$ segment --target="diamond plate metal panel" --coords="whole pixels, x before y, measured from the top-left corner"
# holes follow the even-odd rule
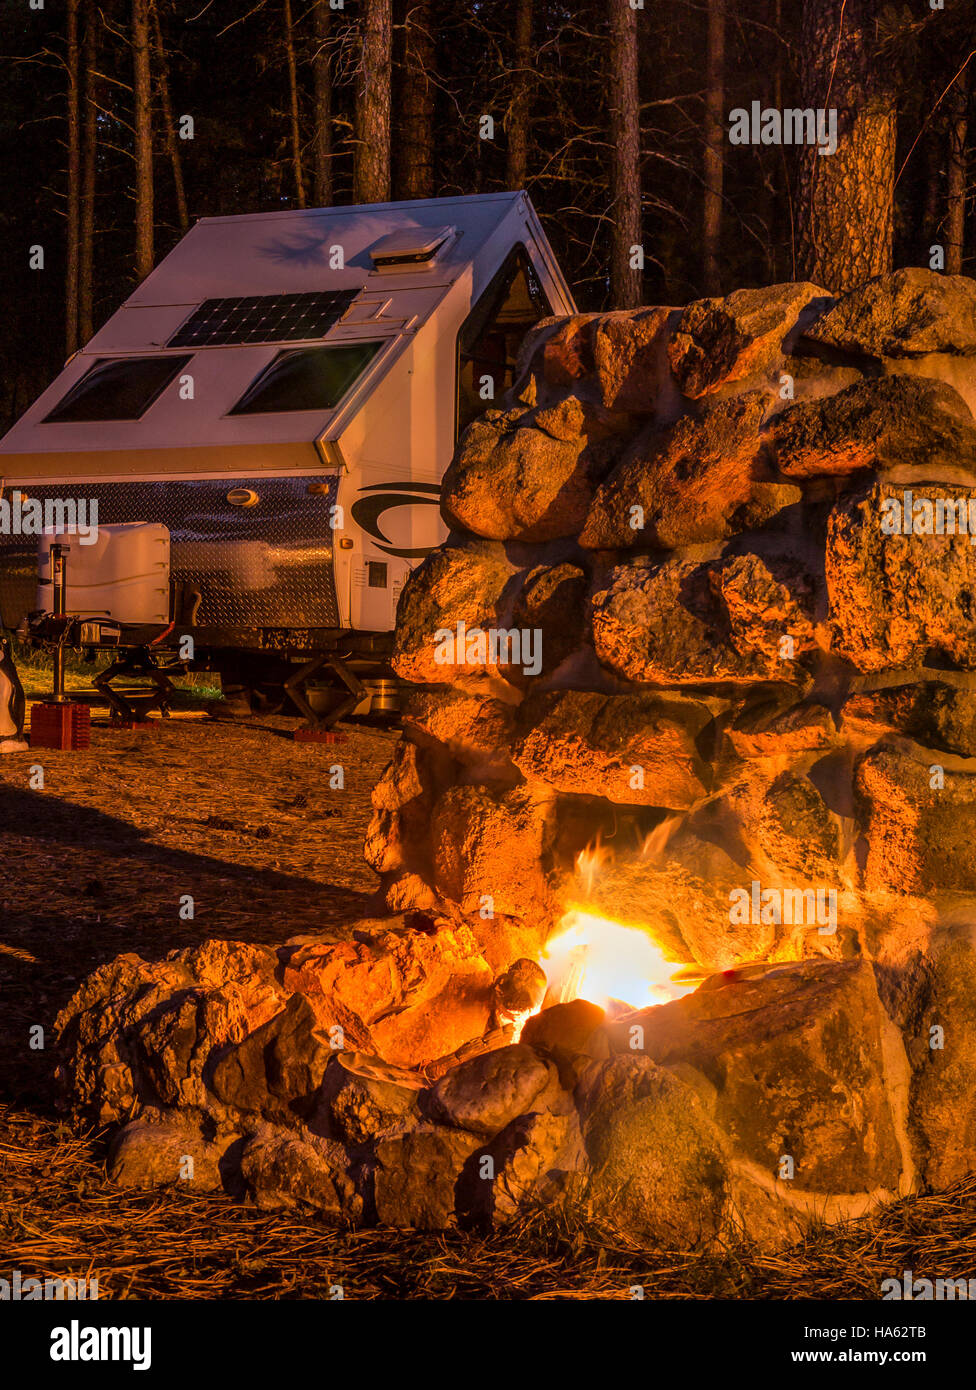
[[[196,622],[201,626],[254,627],[337,627],[339,622],[333,567],[333,533],[328,522],[339,491],[336,475],[293,477],[224,477],[217,479],[91,483],[28,487],[28,495],[42,501],[49,497],[98,499],[98,523],[157,522],[165,524],[171,532],[171,579],[201,590],[202,601]],[[0,597],[4,626],[15,627],[35,605],[37,538],[32,536],[0,536]],[[226,499],[236,489],[252,490],[259,500],[251,507],[234,506]],[[308,492],[311,484],[323,491]]]

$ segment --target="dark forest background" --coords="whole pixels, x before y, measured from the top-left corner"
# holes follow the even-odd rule
[[[895,265],[929,265],[933,243],[943,247],[946,272],[976,274],[971,145],[975,0],[909,0],[647,0],[636,10],[623,0],[308,0],[0,0],[0,291],[0,426],[7,427],[197,217],[527,187],[582,308],[669,303],[805,275],[835,291]],[[756,100],[765,107],[838,106],[842,142],[832,158],[778,145],[730,145],[728,111]],[[633,244],[644,247],[643,270],[630,268]],[[36,246],[43,247],[43,270],[29,267]]]

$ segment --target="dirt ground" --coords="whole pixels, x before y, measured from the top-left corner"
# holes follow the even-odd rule
[[[48,1036],[56,1014],[88,972],[123,951],[133,951],[151,960],[211,936],[277,944],[300,932],[335,930],[369,912],[377,880],[361,855],[373,786],[390,756],[397,730],[364,724],[343,726],[339,744],[295,743],[297,720],[279,716],[224,723],[190,710],[156,722],[151,731],[115,731],[96,711],[90,750],[74,752],[38,750],[5,755],[0,766],[0,1097],[47,1111],[52,1103],[49,1053],[28,1048],[28,1028],[40,1023]],[[194,920],[180,920],[180,900],[185,894],[194,898]],[[43,790],[31,786],[36,766],[43,768]],[[342,767],[343,788],[332,789],[335,767]]]

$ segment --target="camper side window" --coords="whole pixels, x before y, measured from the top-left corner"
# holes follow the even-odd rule
[[[166,387],[191,360],[191,355],[160,355],[138,358],[104,359],[97,361],[44,418],[44,422],[85,422],[131,420],[140,418]]]
[[[380,340],[342,345],[291,349],[280,351],[269,366],[262,371],[241,399],[229,414],[269,413],[302,410],[330,410],[337,406],[383,344]]]
[[[514,248],[472,309],[458,336],[457,355],[456,440],[473,419],[497,402],[505,390],[514,384],[518,350],[525,335],[540,319],[550,316],[553,311],[524,246]]]

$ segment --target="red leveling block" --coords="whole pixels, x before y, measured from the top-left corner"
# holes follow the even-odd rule
[[[129,719],[112,716],[107,724],[108,729],[115,731],[158,731],[161,721],[155,720]]]
[[[39,703],[32,706],[31,713],[30,742],[31,748],[46,748],[64,751],[86,749],[90,746],[90,706],[74,702],[59,703]]]
[[[335,744],[345,742],[345,735],[328,730],[322,730],[306,727],[299,727],[294,732],[294,740],[300,742]]]

